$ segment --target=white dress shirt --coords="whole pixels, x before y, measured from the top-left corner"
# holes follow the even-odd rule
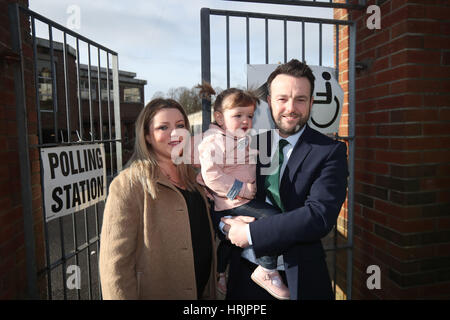
[[[283,149],[283,154],[284,156],[280,171],[280,177],[279,175],[280,182],[289,159],[292,153],[294,147],[301,136],[305,129],[305,125],[301,130],[294,134],[286,138],[280,137],[277,130],[273,130],[272,132],[274,136],[272,140],[271,159],[277,151],[277,147],[280,139],[285,139],[288,143]],[[252,247],[252,242],[249,224],[247,224],[246,228],[248,240],[250,246],[244,249],[241,256],[256,264],[256,257],[254,251]],[[277,266],[277,270],[284,270],[284,264],[282,255],[278,257]],[[268,197],[266,197],[266,203],[272,204]]]

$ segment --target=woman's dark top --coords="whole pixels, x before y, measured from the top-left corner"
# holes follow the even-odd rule
[[[192,192],[178,188],[178,189],[183,195],[187,205],[190,223],[194,260],[195,271],[197,290],[197,297],[200,298],[210,277],[212,257],[212,247],[210,227],[204,200],[199,192]]]

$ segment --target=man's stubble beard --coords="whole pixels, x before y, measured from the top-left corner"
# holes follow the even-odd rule
[[[280,115],[278,119],[275,119],[273,113],[272,108],[270,108],[270,112],[273,120],[276,126],[276,130],[277,128],[281,134],[289,136],[293,135],[301,130],[305,125],[309,119],[310,115],[310,112],[304,117],[298,114],[295,114],[295,116],[298,116],[298,122],[292,129],[286,130],[282,127],[282,119],[283,115]]]

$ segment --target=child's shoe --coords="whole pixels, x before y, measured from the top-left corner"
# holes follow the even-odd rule
[[[252,280],[267,291],[273,296],[278,299],[283,300],[289,300],[290,296],[288,288],[284,284],[282,279],[277,270],[268,272],[259,265],[252,274],[251,277]]]

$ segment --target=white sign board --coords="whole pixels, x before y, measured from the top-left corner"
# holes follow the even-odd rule
[[[338,82],[334,76],[335,73],[333,68],[318,66],[310,66],[315,77],[315,88],[313,93],[314,101],[308,125],[313,128],[325,134],[338,132],[339,125],[344,98],[344,93]],[[262,64],[260,65],[247,65],[247,88],[258,89],[265,84],[269,76],[276,68],[278,64]],[[253,128],[257,130],[270,129],[275,128],[268,105],[262,100],[255,113],[253,123]]]
[[[89,145],[54,147],[41,149],[41,155],[43,170],[43,176],[45,215],[47,222],[51,220],[86,208],[98,202],[106,199],[106,168],[104,144],[91,144]]]

